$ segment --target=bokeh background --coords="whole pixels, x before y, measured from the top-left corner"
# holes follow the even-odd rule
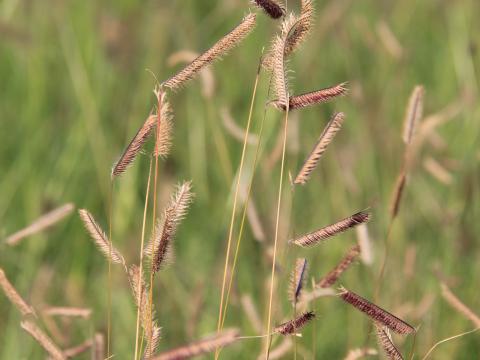
[[[472,324],[449,306],[440,295],[439,277],[472,309],[479,308],[478,274],[480,270],[479,224],[480,176],[479,126],[480,35],[480,3],[476,0],[373,1],[315,0],[316,22],[308,41],[290,60],[292,92],[298,93],[349,81],[350,95],[335,102],[291,114],[285,171],[295,174],[333,111],[344,111],[348,118],[308,185],[296,189],[293,199],[287,180],[280,227],[280,241],[283,245],[289,237],[323,226],[370,205],[374,216],[368,227],[375,257],[371,267],[360,262],[342,276],[341,284],[371,299],[383,252],[391,193],[403,159],[402,124],[409,96],[416,83],[425,85],[425,121],[436,117],[441,123],[424,142],[409,178],[398,221],[393,228],[391,253],[379,302],[421,328],[416,340],[416,354],[423,355],[435,341],[473,328]],[[171,55],[183,50],[202,52],[237,24],[249,10],[248,0],[116,1],[59,1],[1,0],[0,7],[0,236],[4,239],[49,210],[68,202],[87,208],[107,228],[111,167],[155,104],[152,72],[162,81],[183,65],[171,65]],[[212,69],[210,77],[197,79],[170,98],[176,115],[172,155],[161,164],[159,202],[162,206],[176,182],[192,178],[196,197],[188,217],[181,226],[175,244],[175,262],[156,279],[158,320],[163,328],[162,350],[215,331],[233,190],[242,147],[231,128],[231,121],[245,127],[259,57],[280,24],[259,13],[256,31]],[[0,244],[0,266],[23,296],[38,309],[48,305],[89,307],[94,311],[89,320],[57,320],[45,326],[63,349],[106,329],[106,300],[107,264],[86,234],[76,212],[51,229],[23,240],[17,247]],[[265,285],[270,273],[269,253],[273,238],[279,170],[278,141],[283,119],[279,111],[268,109],[252,195],[263,234],[255,234],[247,222],[226,324],[241,328],[244,334],[256,334],[239,301],[249,293],[262,317],[265,313]],[[353,347],[363,346],[368,332],[367,319],[335,298],[322,298],[313,303],[319,317],[299,341],[300,357],[311,358],[314,346],[317,358],[340,359]],[[144,155],[115,183],[113,199],[113,241],[130,262],[137,262],[149,156]],[[310,276],[320,279],[357,239],[353,230],[309,251],[281,247],[274,318],[277,324],[292,315],[285,294],[289,272],[295,256],[306,256],[310,262]],[[135,312],[124,273],[115,268],[113,278],[113,348],[117,358],[131,358],[134,350]],[[0,295],[0,358],[5,359],[43,359],[45,354],[19,326],[20,314]],[[478,333],[441,345],[432,356],[436,359],[476,359],[480,351]],[[223,351],[224,358],[255,358],[260,352],[262,342],[250,339]],[[269,77],[262,72],[253,118],[253,133],[257,135],[268,95]],[[249,145],[245,178],[248,183],[255,146]],[[413,341],[397,341],[406,356]],[[289,0],[289,10],[298,11],[299,1]]]

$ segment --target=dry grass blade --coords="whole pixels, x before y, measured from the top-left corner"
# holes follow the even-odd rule
[[[149,244],[145,249],[145,254],[152,260],[152,272],[155,273],[165,264],[171,254],[171,244],[175,236],[177,228],[182,219],[185,217],[193,196],[191,192],[191,182],[184,182],[183,184],[178,186],[176,193],[171,197],[170,202],[165,210],[161,220],[157,224],[154,232],[155,236],[151,239]]]
[[[349,268],[349,267],[358,256],[360,253],[360,248],[357,244],[349,250],[347,254],[334,269],[333,269],[319,282],[317,286],[321,288],[327,288],[333,285],[343,273],[343,272]]]
[[[92,312],[92,310],[88,308],[66,307],[48,307],[42,310],[42,314],[50,316],[74,317],[80,317],[85,319],[89,318]]]
[[[400,207],[401,201],[406,183],[407,177],[406,173],[402,169],[402,171],[397,178],[394,189],[392,199],[390,206],[390,215],[393,220],[398,214]]]
[[[21,327],[33,337],[44,349],[53,359],[58,360],[62,360],[66,359],[66,357],[57,345],[55,345],[53,341],[33,322],[28,320],[26,320],[21,322]]]
[[[298,258],[296,261],[295,268],[291,275],[289,293],[289,299],[292,304],[296,304],[303,288],[306,276],[307,268],[307,260],[304,258]]]
[[[283,16],[285,15],[285,11],[284,7],[279,4],[276,0],[252,0],[252,3],[257,6],[263,9],[265,13],[269,16],[274,19],[278,19]]]
[[[424,91],[424,87],[418,84],[413,90],[411,95],[409,101],[404,121],[403,130],[403,140],[406,144],[410,144],[412,140],[417,125],[421,119],[423,115],[423,105]]]
[[[385,353],[389,360],[404,360],[401,354],[394,344],[390,334],[388,330],[378,324],[375,324],[376,330],[377,339],[379,344]]]
[[[376,322],[380,323],[397,333],[404,334],[414,333],[415,329],[410,325],[387,311],[372,303],[360,296],[342,287],[341,287],[338,295],[346,302],[353,306],[358,310],[364,313]]]
[[[371,216],[369,212],[365,211],[361,211],[337,222],[310,233],[304,235],[295,239],[289,241],[289,243],[292,243],[302,247],[308,247],[316,245],[321,242],[329,238],[345,231],[360,224],[368,222]]]
[[[442,291],[442,295],[447,302],[456,310],[462,314],[474,324],[478,328],[480,328],[480,317],[476,314],[467,306],[455,295],[452,292],[446,284],[442,282],[441,287]]]
[[[90,213],[84,209],[79,209],[79,215],[84,224],[85,227],[88,232],[100,251],[101,251],[108,260],[111,255],[111,262],[118,264],[122,264],[126,269],[126,264],[124,259],[120,252],[114,247],[113,247],[106,234],[101,228]]]
[[[23,316],[32,315],[36,316],[34,309],[30,305],[26,303],[13,286],[8,280],[3,270],[0,267],[0,285],[3,291],[6,296],[10,301],[20,312]]]
[[[113,167],[111,174],[112,178],[120,175],[125,172],[132,163],[140,151],[155,127],[156,121],[156,115],[150,115],[146,120],[142,126],[138,131]]]
[[[335,86],[322,89],[295,96],[291,96],[289,99],[289,108],[290,110],[312,106],[318,104],[327,102],[332,100],[340,96],[344,96],[347,92],[346,83],[342,83]],[[269,103],[278,109],[286,111],[285,103],[281,102],[278,100],[274,100]]]
[[[60,221],[70,214],[74,209],[74,204],[68,203],[51,211],[43,215],[36,220],[25,228],[7,237],[5,241],[8,245],[12,246],[17,245],[20,241],[26,237],[36,234],[52,226]]]
[[[160,336],[160,329],[157,325],[155,319],[155,311],[150,301],[149,292],[143,276],[140,272],[139,266],[131,265],[129,269],[129,280],[133,296],[137,307],[138,307],[140,315],[140,319],[144,333],[144,337],[147,341],[145,349],[145,356],[147,359],[151,357],[157,347]]]
[[[378,354],[378,353],[375,349],[371,348],[356,348],[358,349],[353,349],[349,351],[344,360],[357,360],[366,356],[372,355],[373,356]]]
[[[211,337],[188,344],[174,349],[169,350],[154,357],[153,360],[175,360],[188,359],[197,356],[215,351],[215,349],[227,346],[235,342],[238,336],[238,330],[234,329],[226,330]]]
[[[304,163],[300,171],[294,180],[294,184],[305,184],[309,179],[311,174],[316,167],[319,160],[325,152],[328,146],[332,141],[337,132],[340,130],[344,120],[344,114],[340,112],[333,115],[332,119],[329,122],[323,131],[318,141],[315,145],[312,151]]]
[[[294,319],[281,324],[274,328],[273,332],[283,335],[296,335],[296,331],[302,328],[309,322],[315,318],[315,313],[311,311],[302,314]]]
[[[253,29],[256,23],[256,14],[248,14],[239,25],[215,44],[208,50],[194,60],[182,70],[174,76],[162,83],[162,86],[175,90],[181,87],[186,81],[193,79],[198,72],[203,68],[209,65],[214,61],[218,59],[240,43]]]

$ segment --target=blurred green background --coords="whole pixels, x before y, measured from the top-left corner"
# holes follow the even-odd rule
[[[391,193],[403,159],[402,124],[408,98],[415,84],[425,85],[425,117],[443,117],[444,121],[424,143],[409,179],[399,218],[393,229],[391,251],[379,303],[420,327],[416,342],[416,354],[423,355],[435,341],[474,328],[470,322],[450,307],[441,297],[438,276],[443,277],[459,297],[474,310],[479,308],[478,274],[480,270],[479,219],[480,153],[479,149],[480,7],[478,0],[366,1],[342,0],[315,0],[316,22],[306,44],[290,60],[292,92],[299,93],[349,81],[350,95],[332,103],[291,113],[286,168],[294,176],[333,111],[345,111],[346,123],[307,185],[296,189],[293,201],[287,180],[280,227],[281,250],[274,318],[276,324],[292,315],[285,293],[294,256],[306,256],[310,262],[310,275],[318,279],[333,267],[357,239],[353,230],[311,250],[284,249],[287,238],[320,227],[372,205],[373,218],[368,226],[375,257],[372,267],[359,262],[342,277],[341,284],[371,299],[383,251]],[[0,237],[5,238],[49,210],[67,202],[89,209],[106,229],[111,167],[154,105],[152,70],[161,81],[183,66],[169,66],[168,57],[181,50],[202,52],[237,24],[249,10],[248,0],[116,1],[59,1],[1,0],[0,9]],[[161,164],[159,202],[164,205],[175,182],[192,178],[196,198],[188,216],[178,230],[175,263],[157,277],[155,297],[159,322],[163,328],[160,351],[215,331],[234,180],[243,146],[226,127],[222,112],[228,111],[239,126],[245,127],[259,57],[280,25],[259,12],[257,28],[241,45],[213,67],[214,93],[206,94],[200,77],[169,98],[176,114],[172,155]],[[0,244],[0,266],[22,295],[39,310],[45,305],[89,307],[94,311],[90,320],[56,321],[56,342],[66,349],[106,329],[106,262],[88,238],[76,213],[49,230],[23,240],[17,247]],[[261,316],[265,316],[265,284],[270,272],[268,252],[273,240],[279,165],[274,152],[283,119],[277,110],[268,109],[252,196],[266,239],[258,242],[247,223],[226,325],[240,328],[245,335],[256,334],[240,303],[241,296],[250,293]],[[363,346],[368,330],[366,318],[336,298],[322,298],[313,303],[318,319],[302,333],[300,358],[311,358],[314,346],[317,359],[342,359],[350,348]],[[137,262],[149,157],[144,155],[114,184],[113,241],[131,263]],[[118,267],[113,269],[113,348],[117,359],[133,357],[136,315],[125,276]],[[20,314],[0,295],[0,358],[5,359],[43,359],[45,354],[19,326]],[[432,354],[434,359],[477,359],[480,352],[478,333],[442,345]],[[261,348],[261,341],[249,339],[222,351],[223,358],[256,358]],[[269,77],[262,72],[251,131],[258,133],[268,95]],[[255,146],[248,146],[245,180],[249,180]],[[410,349],[412,337],[405,342],[395,338],[406,357]],[[446,180],[432,168],[432,163],[449,173]],[[299,1],[289,0],[289,10],[298,11]],[[405,265],[412,257],[416,253],[414,265]]]

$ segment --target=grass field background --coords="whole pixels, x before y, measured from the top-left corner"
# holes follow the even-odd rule
[[[435,1],[315,1],[316,23],[305,45],[289,61],[294,94],[349,81],[349,95],[335,102],[291,114],[285,171],[295,174],[334,110],[346,112],[345,124],[307,185],[296,189],[293,199],[286,180],[279,239],[282,244],[294,234],[306,233],[371,205],[373,217],[368,226],[376,260],[371,267],[358,263],[341,278],[341,284],[371,299],[383,252],[391,193],[401,164],[404,145],[401,138],[403,117],[410,93],[417,83],[425,86],[425,116],[446,115],[447,120],[424,145],[411,172],[399,216],[393,228],[392,245],[379,303],[420,327],[416,343],[417,359],[438,340],[473,328],[472,324],[441,299],[438,275],[446,279],[454,292],[475,311],[479,306],[480,247],[478,242],[480,207],[479,92],[480,70],[480,4],[477,0]],[[111,166],[154,106],[152,71],[162,81],[182,66],[169,67],[167,58],[179,50],[203,51],[237,24],[249,10],[248,0],[210,1],[35,1],[1,0],[0,9],[0,234],[3,238],[25,226],[46,211],[67,202],[89,209],[107,229]],[[234,187],[242,146],[223,125],[222,110],[226,108],[239,125],[245,127],[258,62],[263,48],[267,49],[279,24],[260,13],[256,30],[237,48],[212,68],[215,84],[213,96],[205,96],[200,78],[170,97],[175,112],[173,154],[161,164],[159,203],[164,205],[175,182],[192,179],[196,198],[189,214],[180,227],[175,244],[175,263],[157,277],[155,300],[163,332],[161,350],[195,339],[216,330],[225,249]],[[106,328],[106,300],[107,264],[87,236],[76,213],[46,232],[27,238],[14,248],[0,244],[0,265],[21,294],[38,309],[45,305],[80,306],[94,309],[91,319],[58,324],[60,347],[70,347]],[[266,236],[263,244],[255,239],[248,225],[240,251],[235,285],[225,325],[239,327],[246,335],[254,332],[238,301],[243,294],[251,294],[262,317],[266,315],[265,283],[270,273],[270,263],[266,255],[273,240],[280,162],[271,159],[284,120],[280,112],[268,109],[252,195]],[[334,297],[315,301],[316,323],[303,331],[301,358],[315,350],[319,359],[342,359],[350,348],[363,346],[369,329],[366,318]],[[113,208],[113,241],[130,262],[137,262],[149,156],[142,156],[114,185]],[[318,279],[335,265],[357,238],[353,230],[313,249],[281,251],[273,319],[276,324],[292,316],[285,294],[289,273],[295,256],[306,256],[310,263],[310,275]],[[113,350],[118,359],[133,358],[136,314],[126,279],[121,270],[113,268]],[[0,358],[5,359],[44,359],[42,351],[19,326],[20,316],[3,295],[0,299]],[[433,354],[434,359],[476,359],[480,351],[479,333],[441,345]],[[255,358],[261,351],[261,341],[249,339],[222,351],[222,358]],[[268,95],[269,77],[262,73],[254,110],[252,132],[258,133]],[[451,182],[440,182],[423,165],[431,157],[451,173]],[[404,272],[406,253],[417,253],[413,274]],[[247,147],[246,180],[251,173],[255,146]],[[406,357],[412,341],[411,337],[404,343],[396,339]],[[298,10],[298,1],[289,1],[289,9]]]

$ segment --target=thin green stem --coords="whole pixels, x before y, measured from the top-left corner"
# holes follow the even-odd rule
[[[139,271],[140,276],[143,272],[143,264],[144,242],[145,236],[146,220],[148,207],[148,203],[150,190],[150,186],[152,167],[152,159],[150,156],[149,169],[149,174],[148,176],[146,193],[142,225],[141,242],[140,252]],[[138,304],[137,309],[136,329],[135,346],[135,360],[137,360],[139,355],[138,351],[139,345],[139,340],[140,318],[140,304]],[[138,281],[138,287],[137,294],[142,297],[142,289],[141,287],[142,281]]]
[[[236,185],[233,205],[232,209],[229,229],[229,233],[226,252],[222,285],[221,296],[218,319],[217,330],[218,334],[222,328],[222,318],[224,302],[227,273],[230,256],[231,246],[233,235],[234,222],[238,199],[239,191],[246,151],[248,135],[249,135],[254,103],[256,95],[260,71],[260,67],[259,65],[255,80],[248,118],[244,139],[243,146]],[[215,354],[215,359],[218,359],[219,352],[217,347]]]
[[[283,185],[283,180],[285,160],[286,146],[288,127],[288,122],[289,108],[288,103],[286,107],[284,126],[284,131],[282,151],[282,157],[279,182],[278,197],[276,216],[274,244],[271,275],[270,288],[269,302],[267,322],[267,334],[271,333],[270,332],[271,326],[271,319],[273,296],[273,292],[275,276],[276,257],[277,253],[278,237],[281,205]],[[270,336],[267,337],[266,360],[268,360],[269,356],[270,348]]]

